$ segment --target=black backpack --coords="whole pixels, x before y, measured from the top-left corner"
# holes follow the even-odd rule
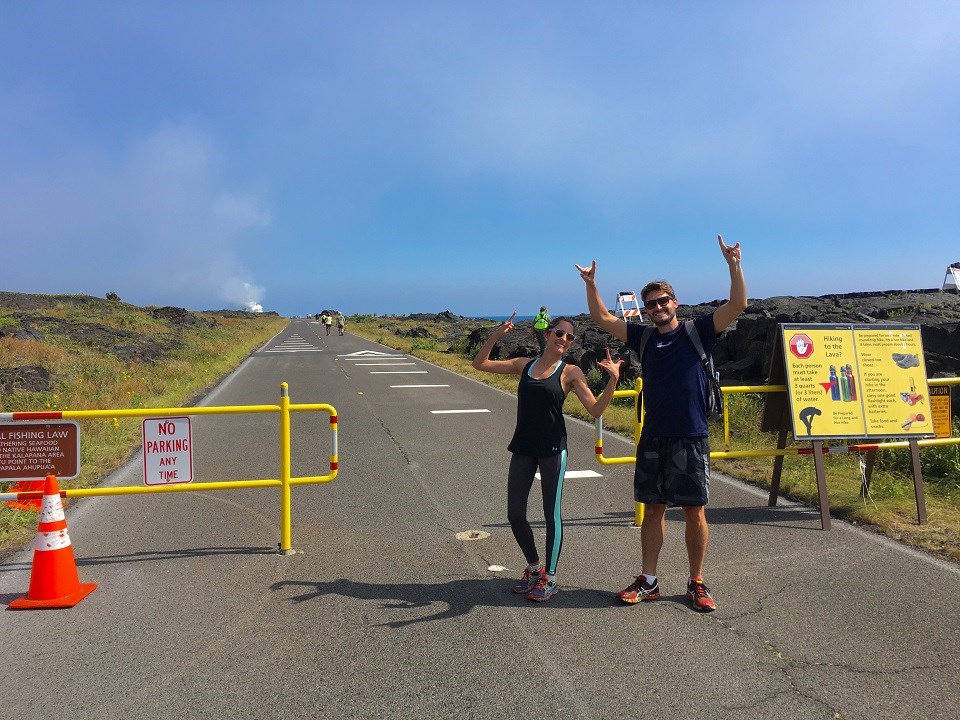
[[[706,415],[708,421],[719,420],[723,415],[723,395],[719,381],[719,373],[715,370],[712,357],[706,353],[693,320],[687,320],[682,324],[694,349],[699,356],[707,377],[707,398]],[[657,329],[652,326],[646,326],[640,340],[638,353],[642,369],[643,355],[647,343]]]

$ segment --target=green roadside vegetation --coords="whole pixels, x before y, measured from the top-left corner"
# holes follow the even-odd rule
[[[170,309],[140,308],[123,303],[67,296],[55,296],[42,306],[29,311],[0,307],[0,329],[29,328],[38,332],[39,338],[0,337],[0,372],[5,379],[0,396],[0,412],[112,409],[187,406],[288,324],[288,319],[269,313],[215,312],[162,312]],[[141,418],[80,419],[80,476],[60,483],[62,489],[95,486],[122,464],[141,441]],[[36,530],[37,513],[0,507],[0,551],[22,546]],[[48,380],[41,389],[26,387],[18,379],[28,371],[32,377],[41,372]]]
[[[908,450],[879,451],[868,494],[863,494],[862,456],[854,454],[828,455],[825,460],[831,515],[861,525],[909,545],[960,562],[960,445],[929,447],[921,450],[928,524],[917,524],[917,512]],[[416,318],[362,315],[349,318],[348,331],[515,394],[516,378],[477,372],[470,364],[479,347],[469,347],[466,336],[450,337],[447,324]],[[770,450],[776,446],[776,435],[759,430],[765,401],[762,394],[736,394],[728,396],[731,450]],[[814,506],[819,503],[812,455],[788,455],[784,458],[780,489],[782,496]],[[773,471],[774,457],[716,459],[712,465],[721,472],[764,489],[769,489]],[[634,431],[634,412],[632,404],[617,399],[604,414],[604,429],[632,439]],[[564,407],[567,414],[593,422],[572,394]],[[724,449],[723,424],[714,422],[711,429],[711,445],[714,450]],[[590,372],[587,379],[597,392],[602,384],[599,372]],[[431,337],[407,337],[402,334],[416,328],[427,331]],[[954,436],[960,436],[960,426],[954,419]],[[478,320],[477,327],[497,324]]]

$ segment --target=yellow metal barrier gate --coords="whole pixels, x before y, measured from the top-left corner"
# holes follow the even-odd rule
[[[60,496],[75,498],[96,496],[125,495],[273,487],[280,487],[280,554],[292,554],[291,539],[291,487],[295,485],[325,483],[334,480],[338,473],[338,418],[336,408],[327,404],[291,404],[287,382],[282,382],[280,405],[253,405],[174,408],[154,408],[0,413],[0,421],[26,422],[102,418],[137,417],[181,417],[185,415],[198,415],[278,413],[280,421],[280,478],[175,484],[171,485],[104,487],[61,490]],[[290,429],[290,413],[304,411],[321,411],[329,414],[332,443],[328,474],[320,476],[291,477]],[[15,493],[0,493],[0,500],[12,499],[21,500],[42,498],[42,491],[27,491]]]
[[[723,426],[725,450],[710,452],[711,459],[767,456],[781,458],[786,455],[815,454],[814,448],[795,447],[791,448],[780,447],[772,449],[730,450],[730,430],[729,403],[725,401],[723,411]],[[960,437],[922,439],[918,441],[894,440],[884,442],[848,444],[833,446],[822,446],[820,454],[855,452],[874,452],[880,450],[910,448],[912,442],[917,448],[960,443]],[[595,450],[598,462],[605,465],[636,463],[636,456],[605,457],[603,453],[603,416],[595,420]],[[642,387],[642,379],[637,378],[635,390],[615,390],[614,398],[633,397],[635,405],[634,447],[639,441],[642,425],[637,405]],[[724,396],[739,393],[764,393],[787,392],[787,385],[759,385],[755,386],[725,386],[721,388]],[[948,386],[960,384],[960,378],[930,378],[927,383],[931,386]],[[770,505],[776,505],[775,496],[779,482],[779,473],[776,469],[771,489]],[[639,527],[643,519],[643,503],[636,503],[634,524]],[[918,513],[921,524],[926,521],[921,498],[918,494]],[[824,500],[824,490],[820,498]]]

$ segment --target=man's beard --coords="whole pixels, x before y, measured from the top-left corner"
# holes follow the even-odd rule
[[[652,319],[653,324],[658,327],[665,326],[671,324],[676,315],[675,311],[670,311],[664,316],[657,319]]]

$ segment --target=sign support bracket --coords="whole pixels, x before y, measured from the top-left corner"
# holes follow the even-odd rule
[[[827,531],[831,529],[831,521],[829,511],[829,499],[827,491],[826,480],[824,456],[824,448],[822,440],[813,440],[812,446],[818,491],[822,529]]]
[[[927,524],[927,512],[925,503],[924,490],[918,441],[915,437],[909,440],[916,502],[918,515],[918,523],[922,525]]]
[[[778,500],[779,490],[784,460],[784,455],[778,454],[774,459],[774,463],[768,502],[768,507],[776,507]],[[779,429],[776,449],[780,450],[785,449],[788,430],[788,426],[784,425]]]

